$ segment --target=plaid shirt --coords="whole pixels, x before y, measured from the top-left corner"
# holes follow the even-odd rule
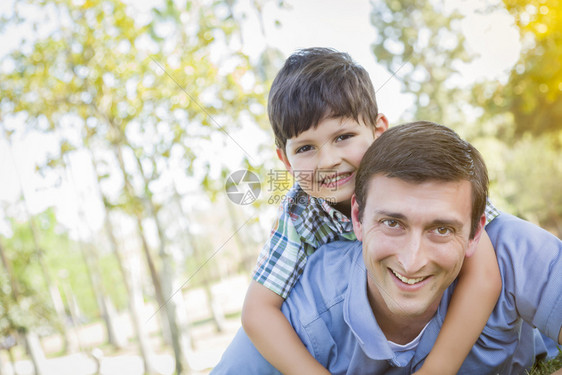
[[[356,240],[351,220],[343,214],[331,206],[323,199],[311,197],[296,183],[286,195],[285,199],[279,208],[278,217],[272,229],[270,237],[260,253],[254,273],[253,279],[285,299],[298,280],[304,269],[308,256],[321,246],[330,242],[340,240]],[[486,224],[499,215],[499,211],[488,201],[485,212],[486,216]]]

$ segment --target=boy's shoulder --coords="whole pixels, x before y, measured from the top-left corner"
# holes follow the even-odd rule
[[[308,194],[300,187],[297,182],[286,195],[283,203],[280,208],[278,228],[289,226],[293,227],[298,235],[301,241],[309,244],[315,249],[324,244],[337,240],[345,239],[352,240],[356,238],[350,235],[353,231],[351,220],[331,206],[324,200],[313,197]]]
[[[317,204],[316,200],[305,192],[297,182],[295,182],[291,189],[287,192],[283,199],[282,206],[282,211],[286,213],[294,220],[296,220],[304,214],[311,204]]]

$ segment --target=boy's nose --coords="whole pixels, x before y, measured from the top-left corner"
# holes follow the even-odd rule
[[[341,161],[339,153],[335,150],[326,145],[320,149],[320,152],[318,166],[319,169],[328,169],[337,166]]]

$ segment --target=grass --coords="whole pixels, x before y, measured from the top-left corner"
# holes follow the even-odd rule
[[[529,375],[550,375],[555,371],[562,368],[562,350],[559,349],[559,354],[554,358],[548,361],[541,361],[537,362],[529,372],[526,373]]]

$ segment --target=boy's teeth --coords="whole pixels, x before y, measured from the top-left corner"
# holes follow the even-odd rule
[[[415,284],[425,279],[423,277],[413,279],[407,278],[399,274],[393,270],[391,270],[395,276],[403,282],[408,284],[411,285]]]
[[[346,177],[347,174],[340,174],[334,177],[324,179],[324,184],[330,184],[338,181]]]

